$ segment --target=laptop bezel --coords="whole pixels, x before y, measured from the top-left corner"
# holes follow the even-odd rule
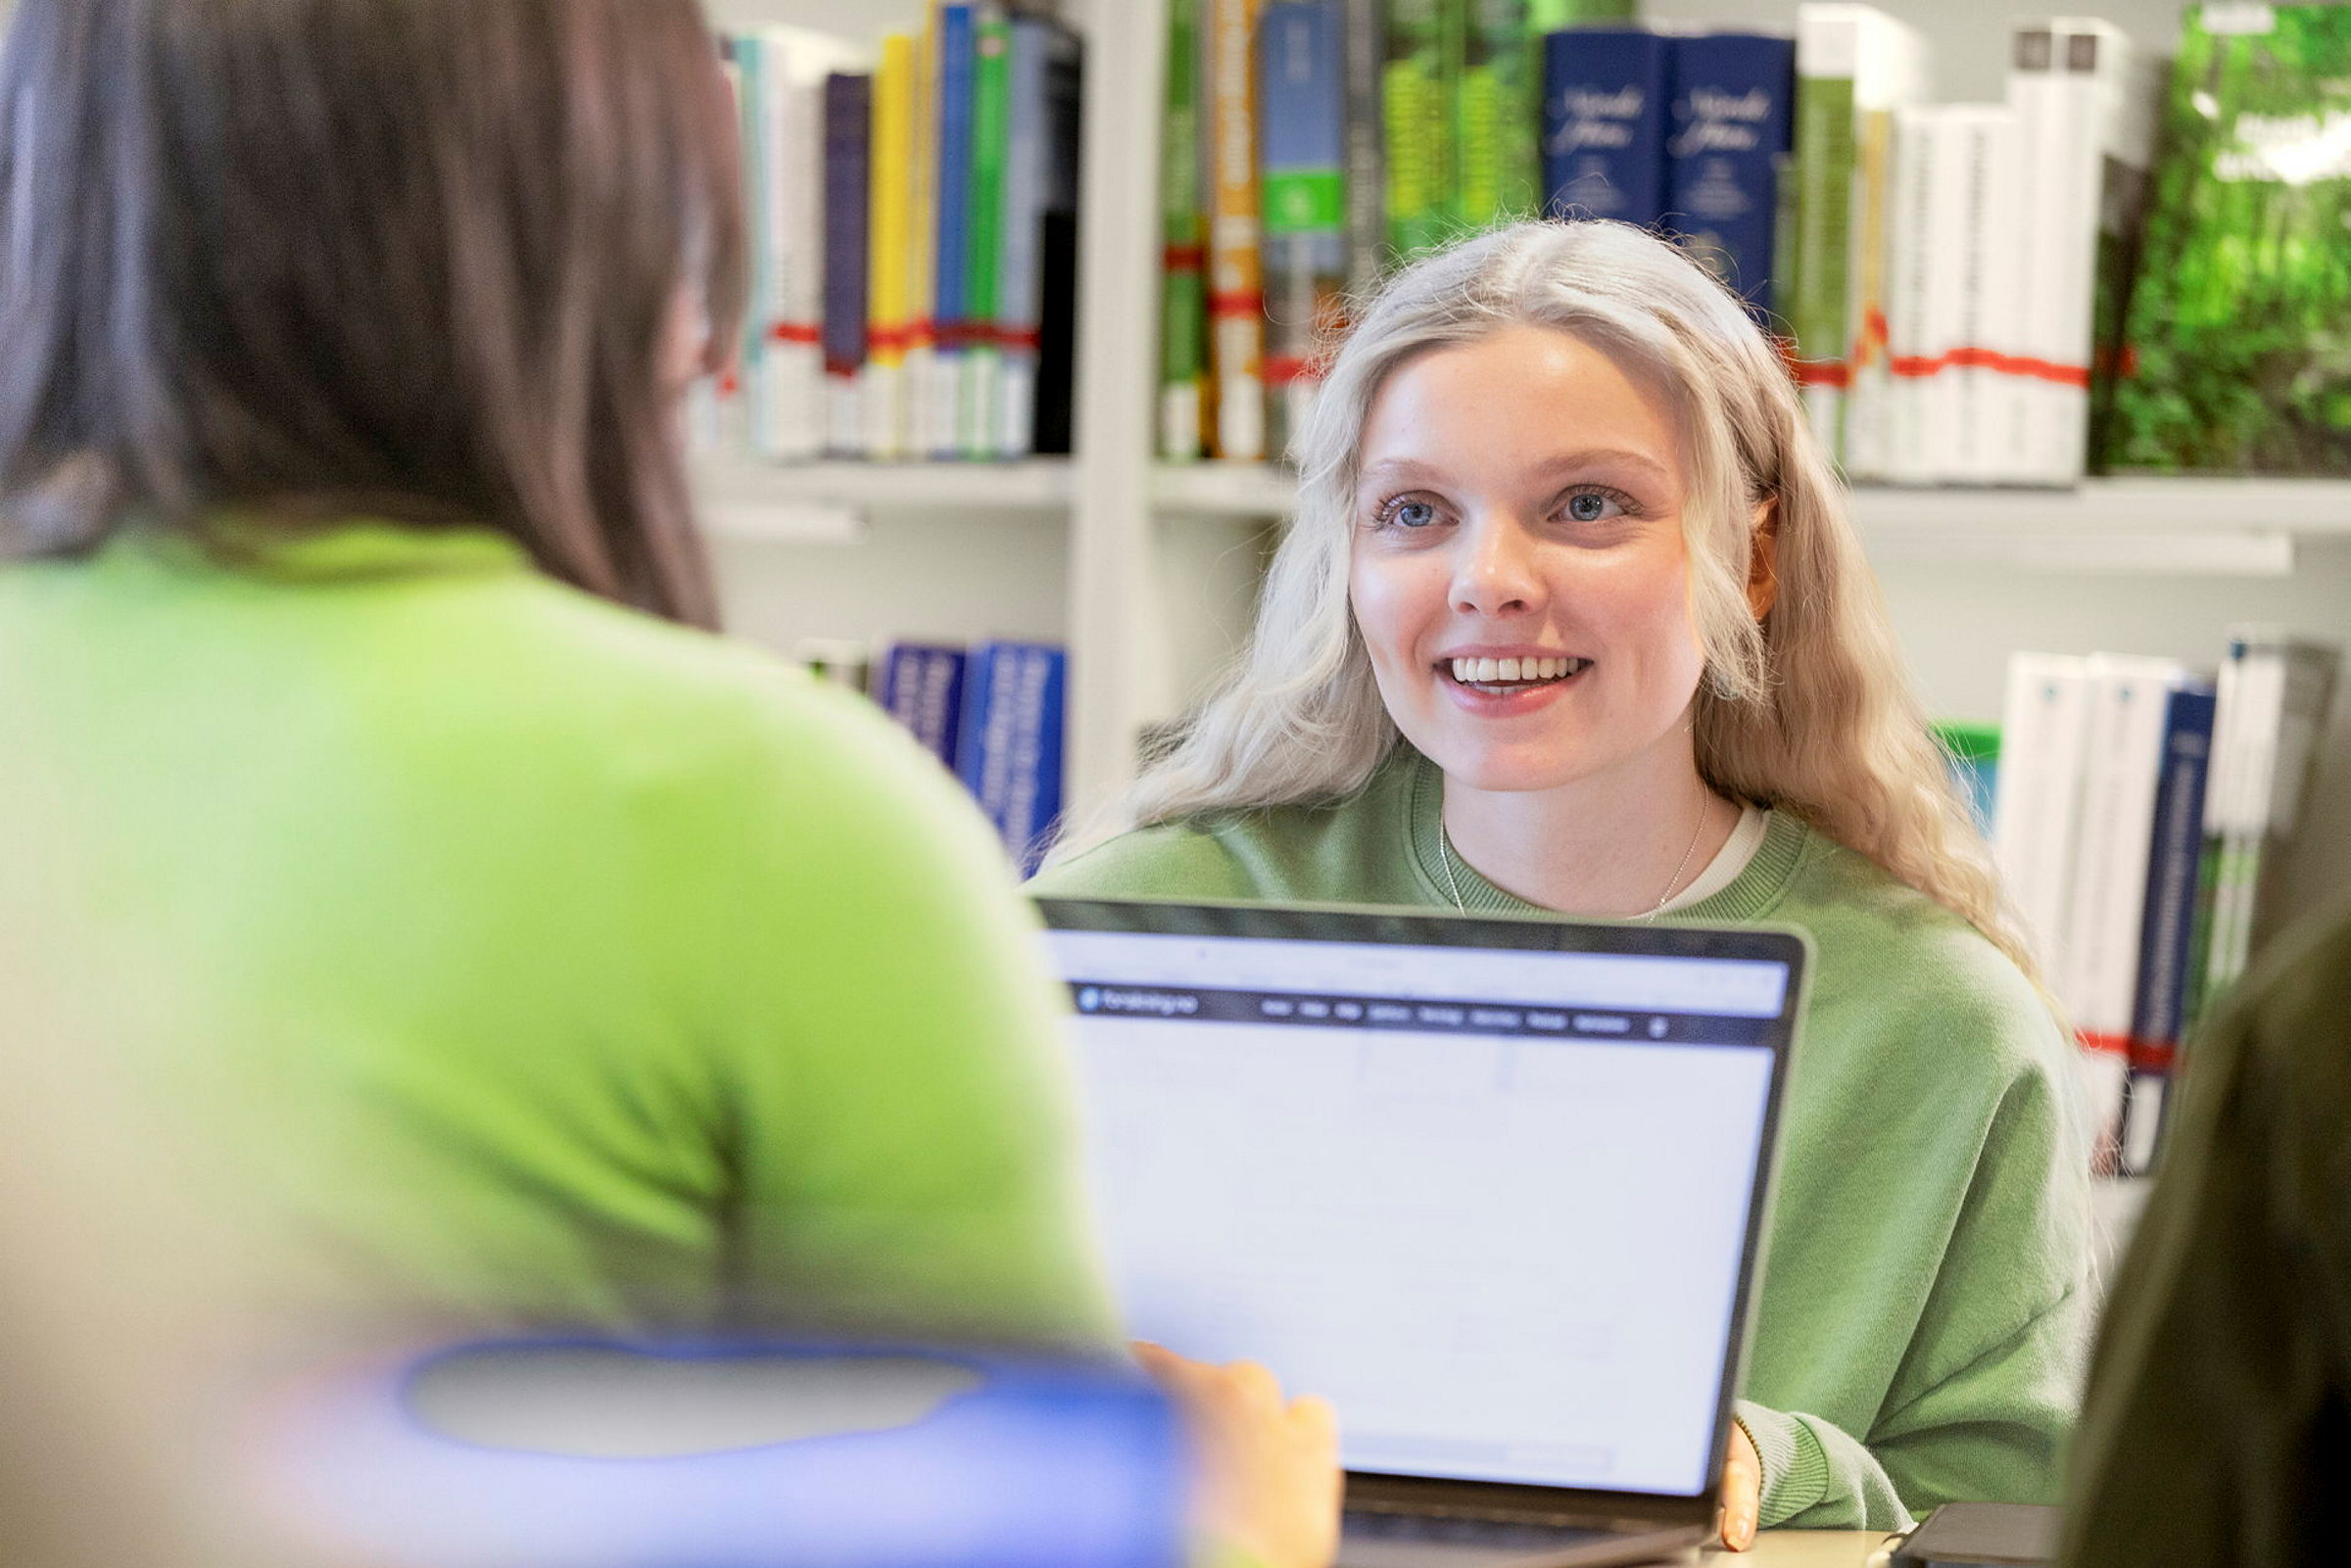
[[[1037,896],[1032,900],[1050,930],[1259,939],[1356,942],[1410,946],[1762,961],[1785,964],[1790,975],[1785,1004],[1764,1040],[1773,1060],[1733,1305],[1734,1331],[1716,1396],[1716,1417],[1703,1490],[1695,1494],[1663,1494],[1349,1470],[1346,1502],[1350,1509],[1610,1524],[1628,1530],[1697,1526],[1711,1531],[1718,1508],[1733,1402],[1745,1370],[1752,1329],[1751,1307],[1760,1279],[1760,1252],[1776,1184],[1780,1123],[1787,1074],[1811,972],[1810,938],[1798,927],[1613,924],[1545,917],[1345,905]]]

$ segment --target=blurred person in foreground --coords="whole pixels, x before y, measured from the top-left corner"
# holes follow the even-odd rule
[[[2279,942],[2198,1033],[2162,1168],[2110,1295],[2074,1456],[2061,1560],[2067,1567],[2287,1565],[2338,1560],[2340,1529],[2330,1502],[2351,1465],[2351,908]]]
[[[1117,1335],[1078,1203],[1051,989],[1002,856],[946,777],[869,706],[712,635],[715,594],[688,507],[680,404],[692,380],[728,359],[744,294],[738,148],[714,41],[692,0],[21,0],[0,71],[0,948],[51,994],[47,1017],[0,1019],[22,1038],[81,1041],[131,1116],[168,1123],[269,1258],[243,1280],[283,1359],[373,1337],[541,1330],[647,1337],[803,1332],[1113,1354]],[[1285,1404],[1261,1374],[1158,1363],[1211,1433],[1212,1534],[1275,1565],[1323,1561],[1335,1538],[1336,1475],[1327,1411]],[[179,1180],[161,1161],[130,1183]]]

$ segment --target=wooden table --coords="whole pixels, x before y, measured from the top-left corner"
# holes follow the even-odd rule
[[[1710,1552],[1701,1556],[1704,1568],[1860,1568],[1887,1538],[1882,1532],[1803,1531],[1764,1531],[1759,1534],[1755,1547],[1748,1553]]]

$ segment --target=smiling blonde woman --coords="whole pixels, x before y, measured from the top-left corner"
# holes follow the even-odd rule
[[[1297,451],[1299,510],[1276,555],[1249,650],[1172,753],[1145,773],[1108,833],[1048,869],[1035,886],[1050,893],[1320,901],[1805,928],[1817,947],[1751,1354],[1725,1491],[1725,1540],[1743,1545],[1757,1525],[1890,1528],[1945,1499],[2048,1500],[2072,1412],[2087,1319],[2086,1155],[2068,1095],[2069,1049],[1906,680],[1842,499],[1776,354],[1737,302],[1668,244],[1621,224],[1529,222],[1417,261],[1390,283],[1340,349]]]

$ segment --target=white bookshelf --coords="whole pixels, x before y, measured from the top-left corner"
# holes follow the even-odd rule
[[[863,470],[846,465],[706,476],[705,489],[730,612],[738,629],[785,647],[797,637],[1012,634],[1059,637],[1073,649],[1070,755],[1075,802],[1083,810],[1129,778],[1136,731],[1181,711],[1243,635],[1263,546],[1292,504],[1292,484],[1276,467],[1158,464],[1151,455],[1159,243],[1155,201],[1166,0],[1063,0],[1062,13],[1088,37],[1077,456],[1066,463]],[[2351,482],[2149,478],[2097,481],[2076,492],[1862,490],[1853,502],[1900,637],[1928,705],[1953,719],[1997,719],[2006,655],[2015,649],[2145,651],[2213,664],[2230,624],[2257,619],[2351,644]],[[2338,711],[2285,903],[2309,908],[2351,881],[2351,701]],[[1940,97],[1994,97],[2004,70],[2006,25],[1932,0],[1879,0],[1926,32],[1936,50]],[[774,20],[871,37],[920,22],[921,0],[879,0],[856,8],[814,0],[714,0],[713,13],[728,25]],[[1789,27],[1796,0],[1646,0],[1650,17]],[[2178,26],[2173,0],[2100,0],[2094,7],[2151,49],[2169,50]]]

